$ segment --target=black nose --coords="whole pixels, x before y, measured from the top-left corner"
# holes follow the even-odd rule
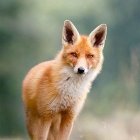
[[[79,67],[78,70],[78,74],[83,74],[85,71],[86,70],[82,67]]]

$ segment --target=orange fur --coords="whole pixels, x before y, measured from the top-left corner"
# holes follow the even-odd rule
[[[95,78],[100,71],[102,66],[103,60],[103,55],[102,53],[103,47],[92,46],[92,43],[89,42],[89,36],[79,36],[79,40],[78,37],[74,41],[77,39],[77,43],[69,43],[63,44],[63,48],[54,60],[44,62],[37,65],[30,70],[25,78],[23,82],[23,100],[25,108],[26,114],[26,119],[28,131],[31,139],[34,140],[68,140],[70,135],[71,130],[75,119],[79,113],[81,109],[86,98],[88,92],[90,88],[91,83]],[[76,64],[85,66],[87,68],[88,72],[84,74],[77,74],[72,70],[78,65]],[[72,22],[67,24],[72,26]],[[76,32],[73,28],[71,32]]]

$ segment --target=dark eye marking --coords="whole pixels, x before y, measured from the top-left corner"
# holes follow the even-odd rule
[[[71,52],[70,55],[77,58],[78,56],[79,55],[75,52]]]
[[[94,58],[94,54],[87,54],[87,56],[86,54],[87,58]]]

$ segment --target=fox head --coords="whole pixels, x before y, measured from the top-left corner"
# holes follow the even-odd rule
[[[67,19],[64,23],[62,34],[62,42],[63,46],[62,57],[64,63],[72,68],[73,72],[80,75],[86,74],[91,70],[99,69],[99,72],[102,66],[103,60],[103,50],[105,43],[107,32],[107,28],[106,24],[102,24],[95,28],[89,35],[90,36],[84,36],[80,35],[78,31],[72,22],[68,20]]]

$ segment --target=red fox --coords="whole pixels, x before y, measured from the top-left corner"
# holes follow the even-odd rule
[[[62,34],[62,49],[55,58],[56,59],[44,62],[37,65],[30,70],[25,78],[23,82],[23,94],[22,94],[26,115],[26,119],[27,127],[29,135],[32,140],[69,140],[74,121],[81,110],[91,86],[92,81],[94,80],[101,70],[103,62],[103,50],[106,38],[107,32],[107,28],[106,24],[101,24],[90,33],[89,36],[80,35],[78,31],[72,22],[65,19]]]

